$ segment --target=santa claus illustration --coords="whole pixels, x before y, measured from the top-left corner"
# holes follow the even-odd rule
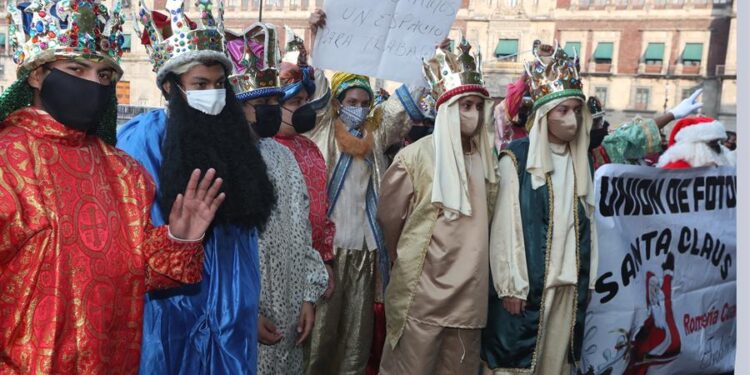
[[[623,375],[645,375],[650,367],[667,364],[677,358],[681,350],[681,338],[672,312],[672,283],[674,268],[674,255],[669,253],[666,260],[662,265],[663,277],[661,281],[651,272],[647,272],[646,285],[646,299],[648,306],[649,316],[629,343],[630,349],[628,365]]]

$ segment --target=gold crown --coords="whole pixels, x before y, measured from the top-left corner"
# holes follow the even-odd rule
[[[577,55],[569,57],[565,51],[556,43],[552,54],[548,57],[544,57],[540,56],[540,50],[536,45],[533,52],[535,60],[524,64],[528,81],[529,90],[534,103],[532,111],[553,100],[565,97],[579,97],[585,100],[585,96],[582,90],[582,83],[579,73],[580,68]]]
[[[18,75],[32,70],[59,57],[81,57],[106,61],[118,71],[118,79],[122,72],[118,64],[125,40],[122,31],[123,19],[119,0],[115,1],[110,12],[100,0],[35,0],[17,5],[15,0],[7,0],[9,30],[9,45],[15,62],[18,66]]]
[[[428,61],[423,61],[423,73],[432,91],[433,97],[437,98],[436,108],[451,97],[462,92],[473,91],[478,91],[489,97],[487,91],[484,87],[483,74],[481,66],[482,60],[481,51],[473,55],[469,54],[471,46],[463,36],[459,48],[462,53],[458,56],[450,52],[447,52],[440,48],[436,49],[435,56]]]
[[[166,7],[169,15],[151,11],[145,4],[144,0],[140,0],[139,10],[136,18],[136,30],[148,52],[154,70],[157,74],[157,82],[161,82],[172,69],[193,59],[208,58],[221,62],[227,69],[231,70],[231,61],[226,57],[224,46],[223,4],[222,0],[218,0],[218,22],[214,17],[212,0],[197,0],[195,4],[200,14],[200,19],[198,23],[192,21],[184,14],[184,0],[167,0]]]
[[[278,40],[276,28],[272,24],[256,22],[240,34],[233,33],[229,31],[226,32],[228,54],[234,65],[234,74],[229,77],[229,81],[239,100],[246,100],[261,96],[266,96],[272,94],[281,94],[278,68],[281,60],[278,45]]]

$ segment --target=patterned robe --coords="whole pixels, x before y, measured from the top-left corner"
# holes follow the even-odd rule
[[[145,291],[200,281],[204,253],[200,242],[181,243],[168,239],[166,227],[153,228],[149,213],[154,195],[154,184],[145,171],[134,160],[95,137],[65,127],[43,111],[28,107],[11,114],[0,127],[0,374],[47,374],[134,374],[138,370]]]
[[[298,135],[291,137],[277,135],[274,139],[291,150],[305,179],[310,204],[309,217],[312,228],[313,247],[319,252],[324,263],[333,259],[333,239],[335,232],[335,224],[328,218],[327,213],[329,204],[326,187],[327,181],[326,165],[323,156],[314,142],[304,136]]]
[[[284,336],[280,342],[272,346],[258,344],[258,374],[302,374],[303,356],[302,347],[295,346],[298,336],[297,331],[299,316],[303,302],[316,303],[327,287],[328,274],[318,252],[312,246],[311,226],[308,214],[310,202],[307,197],[307,186],[293,154],[284,146],[269,138],[260,140],[259,148],[267,167],[267,172],[277,194],[277,203],[264,231],[259,240],[262,288],[261,289],[260,314],[271,321]]]

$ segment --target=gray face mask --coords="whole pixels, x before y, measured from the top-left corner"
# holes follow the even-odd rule
[[[359,129],[365,121],[369,112],[369,108],[365,107],[342,106],[339,114],[339,118],[346,124],[349,129]]]

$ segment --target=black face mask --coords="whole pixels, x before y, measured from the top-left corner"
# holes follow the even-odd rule
[[[252,124],[253,130],[262,138],[269,138],[274,136],[278,133],[281,123],[281,112],[279,104],[260,104],[254,106],[256,118],[256,122]]]
[[[307,132],[311,130],[315,127],[316,123],[317,115],[309,102],[295,110],[292,114],[292,126],[298,134],[302,134]],[[286,107],[285,110],[290,111]]]
[[[424,137],[433,133],[434,128],[430,126],[412,126],[407,136],[408,140],[413,143]]]
[[[107,86],[71,75],[53,68],[43,81],[40,95],[45,110],[57,121],[70,128],[86,132],[94,130],[99,124],[115,92],[115,84]]]

